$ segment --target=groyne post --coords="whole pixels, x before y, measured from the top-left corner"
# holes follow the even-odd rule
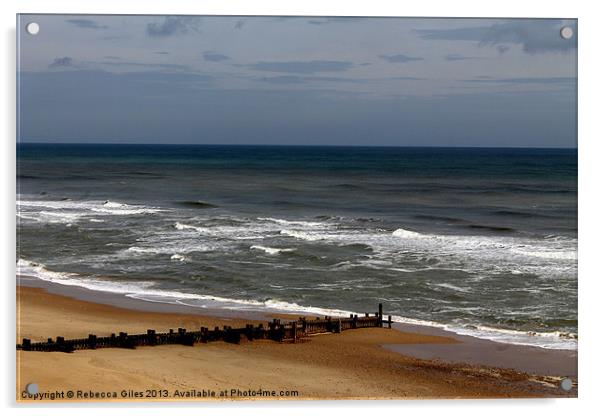
[[[96,349],[97,337],[97,336],[93,334],[89,334],[88,337],[87,346],[91,349]]]
[[[151,329],[147,329],[147,339],[146,341],[148,345],[153,346],[157,344],[156,335],[156,334],[155,330]]]
[[[23,351],[31,351],[31,340],[26,338],[23,338],[21,347]]]

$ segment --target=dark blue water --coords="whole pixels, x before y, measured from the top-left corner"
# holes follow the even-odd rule
[[[574,346],[577,327],[577,152],[573,149],[398,148],[324,147],[132,145],[52,145],[22,144],[18,146],[18,254],[21,270],[54,281],[113,291],[148,300],[244,309],[367,311],[382,300],[386,310],[402,319],[433,323],[488,338],[560,348]]]

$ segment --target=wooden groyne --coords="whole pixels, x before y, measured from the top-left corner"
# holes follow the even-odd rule
[[[382,304],[379,304],[379,311],[373,314],[367,313],[363,316],[353,315],[344,318],[327,316],[314,318],[302,317],[295,321],[289,321],[283,322],[279,319],[274,319],[265,326],[261,323],[256,326],[248,324],[243,328],[233,328],[229,326],[217,327],[213,329],[202,327],[196,331],[188,331],[184,328],[172,329],[168,332],[158,333],[153,329],[148,329],[146,333],[131,335],[124,332],[114,333],[109,336],[101,337],[91,334],[86,338],[72,339],[65,339],[59,336],[54,340],[50,338],[45,342],[38,342],[32,343],[30,339],[23,338],[22,343],[16,346],[17,350],[30,351],[45,351],[72,352],[76,350],[104,348],[135,348],[139,346],[151,346],[173,344],[192,346],[196,343],[205,343],[215,341],[223,341],[231,343],[239,343],[244,336],[249,342],[256,339],[268,339],[281,342],[286,341],[294,342],[308,336],[324,333],[339,333],[346,330],[360,328],[391,327],[392,322],[390,314],[385,322],[383,318]]]

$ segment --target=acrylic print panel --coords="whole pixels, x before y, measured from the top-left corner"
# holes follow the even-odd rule
[[[577,251],[576,20],[189,16],[19,15],[18,22],[17,253],[17,400],[104,401],[375,398],[570,397],[577,396]]]

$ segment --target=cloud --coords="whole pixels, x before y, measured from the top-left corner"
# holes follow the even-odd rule
[[[214,62],[219,62],[230,59],[229,57],[223,54],[218,53],[214,51],[207,51],[202,54],[205,61]]]
[[[109,27],[106,25],[101,25],[96,22],[96,21],[89,19],[83,19],[80,18],[76,19],[70,19],[66,20],[67,22],[80,28],[89,29],[106,29]]]
[[[444,59],[447,61],[456,61],[469,60],[482,59],[478,57],[466,56],[458,54],[447,54]]]
[[[506,52],[510,49],[510,47],[506,45],[499,45],[498,44],[497,49],[500,54],[502,54]]]
[[[278,85],[284,85],[305,84],[311,82],[339,83],[343,82],[354,83],[359,80],[336,77],[309,76],[287,75],[281,75],[283,76],[266,77],[258,78],[259,81],[264,82],[271,84]]]
[[[153,37],[165,37],[174,35],[185,34],[192,32],[198,32],[199,30],[201,20],[199,17],[181,16],[165,16],[161,22],[151,22],[147,24],[146,29],[147,35]]]
[[[482,41],[486,34],[490,29],[491,27],[487,26],[485,27],[473,27],[449,29],[415,29],[414,32],[423,39],[428,40],[450,40],[473,41]]]
[[[314,18],[307,20],[308,25],[309,24],[316,25],[324,25],[334,23],[349,23],[357,21],[361,20],[359,19],[361,18],[353,17],[325,17],[323,18]]]
[[[424,78],[409,76],[398,76],[394,77],[387,78],[390,80],[399,80],[416,81],[420,81],[425,80]]]
[[[257,80],[271,84],[280,85],[306,84],[306,80],[300,76],[290,75],[284,75],[286,76],[266,77],[260,78]]]
[[[167,63],[154,63],[127,61],[120,60],[121,58],[114,56],[105,56],[103,61],[76,61],[70,57],[66,56],[56,58],[47,66],[51,69],[62,68],[70,68],[89,71],[95,71],[93,70],[103,71],[103,69],[114,68],[122,68],[126,71],[133,71],[142,69],[155,70],[163,70],[185,72],[190,72],[191,68],[187,65]]]
[[[346,71],[354,67],[353,63],[345,61],[311,60],[313,61],[287,61],[259,62],[252,64],[246,66],[252,70],[261,71],[289,73],[311,74],[321,72],[339,72]]]
[[[130,61],[89,61],[85,63],[87,64],[117,67],[133,67],[155,69],[187,70],[191,69],[188,66],[179,64],[157,63],[132,62]]]
[[[411,57],[406,55],[400,54],[396,54],[398,55],[379,55],[380,58],[390,63],[406,63],[414,61],[420,61],[424,59],[420,57]]]
[[[73,59],[70,57],[67,56],[63,57],[55,58],[52,63],[47,67],[51,68],[75,67],[73,66],[75,66]]]
[[[576,22],[572,20],[546,19],[516,19],[493,24],[488,26],[482,26],[448,29],[418,29],[414,31],[421,38],[427,40],[470,41],[478,42],[482,46],[497,46],[501,53],[507,51],[507,47],[502,44],[513,44],[520,45],[525,53],[532,54],[550,52],[566,52],[577,47],[577,35],[567,41],[560,36],[560,29],[565,26],[571,27],[574,33],[577,33]]]
[[[195,85],[206,86],[210,85],[214,79],[211,75],[194,73],[150,71],[143,72],[129,72],[118,74],[110,74],[117,79],[127,79],[138,82],[156,83],[166,87],[185,86]]]
[[[572,77],[548,77],[516,78],[503,78],[499,79],[493,78],[486,76],[481,76],[474,79],[463,80],[463,82],[472,83],[502,84],[571,84],[576,82],[576,78]]]

